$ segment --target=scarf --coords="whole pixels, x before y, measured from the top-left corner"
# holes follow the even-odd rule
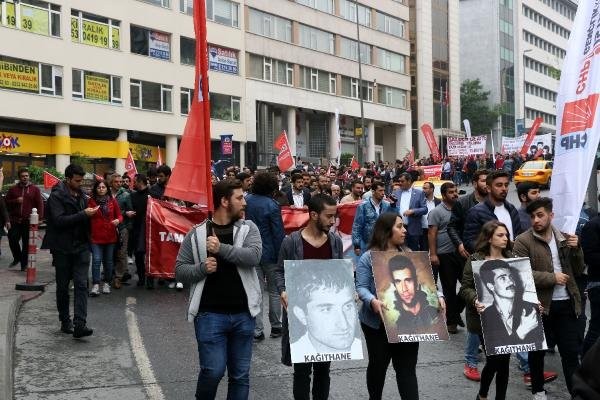
[[[109,215],[109,205],[110,197],[111,196],[107,195],[102,196],[96,195],[94,199],[99,207],[100,205],[100,210],[103,216],[103,217],[107,218]]]

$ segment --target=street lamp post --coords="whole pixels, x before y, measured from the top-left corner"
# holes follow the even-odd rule
[[[364,149],[365,137],[364,111],[364,107],[362,95],[362,73],[361,48],[360,34],[359,21],[359,6],[357,1],[354,2],[356,8],[355,12],[356,20],[357,42],[357,51],[359,71],[359,85],[357,93],[359,98],[360,103],[361,125],[361,136],[359,140],[356,140],[356,134],[355,139],[356,155],[358,156],[360,163],[364,162],[364,157],[362,157]],[[361,147],[361,141],[364,144]],[[373,134],[370,131],[369,134]]]

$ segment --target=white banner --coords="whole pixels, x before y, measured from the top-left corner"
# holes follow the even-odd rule
[[[151,31],[149,35],[149,56],[166,60],[170,60],[170,44],[169,35],[163,33]]]
[[[460,138],[448,137],[447,142],[447,148],[449,156],[464,156],[486,154],[486,146],[487,136],[474,136],[469,138]]]
[[[536,135],[528,152],[528,154],[533,155],[539,153],[545,157],[548,154],[552,154],[552,134]],[[516,152],[520,152],[526,139],[526,135],[514,138],[512,137],[502,137],[501,149],[500,154],[511,154]]]
[[[598,129],[600,114],[596,114],[600,90],[600,70],[598,57],[600,53],[600,0],[591,0],[580,2],[573,25],[561,74],[560,86],[557,98],[557,132],[555,146],[555,158],[550,195],[554,200],[554,223],[558,229],[570,234],[575,232],[600,138]]]
[[[471,137],[471,129],[470,122],[468,119],[464,119],[466,120],[463,120],[464,128],[465,126],[466,137],[469,138]]]

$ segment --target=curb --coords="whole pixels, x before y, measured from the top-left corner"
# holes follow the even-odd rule
[[[0,398],[7,399],[13,399],[13,359],[15,335],[16,319],[17,314],[22,304],[23,300],[22,295],[14,295],[6,298],[0,302],[0,316],[5,316],[5,318],[0,318]]]

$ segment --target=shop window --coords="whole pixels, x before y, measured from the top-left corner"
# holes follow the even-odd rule
[[[72,70],[72,98],[114,104],[122,104],[121,93],[121,77],[76,69]]]
[[[172,86],[156,83],[131,79],[130,82],[130,103],[132,108],[139,108],[145,110],[168,112],[172,112]]]
[[[98,47],[114,49],[120,49],[120,21],[91,14],[76,10],[71,10],[71,37],[72,41]]]
[[[240,98],[232,96],[214,93],[210,93],[211,113],[211,118],[214,119],[227,121],[240,122]]]
[[[170,52],[171,51],[170,46],[171,35],[168,33],[160,32],[132,25],[130,27],[130,40],[131,52],[137,54],[144,55],[164,60],[170,60],[171,57]]]
[[[11,57],[0,56],[0,88],[30,93],[50,95],[53,96],[62,96],[62,85],[63,71],[62,67],[48,64],[13,58]]]
[[[12,0],[0,1],[0,20],[2,25],[5,26],[43,35],[49,36],[60,37],[60,17],[61,7],[58,5],[38,0],[22,0],[18,1]]]

